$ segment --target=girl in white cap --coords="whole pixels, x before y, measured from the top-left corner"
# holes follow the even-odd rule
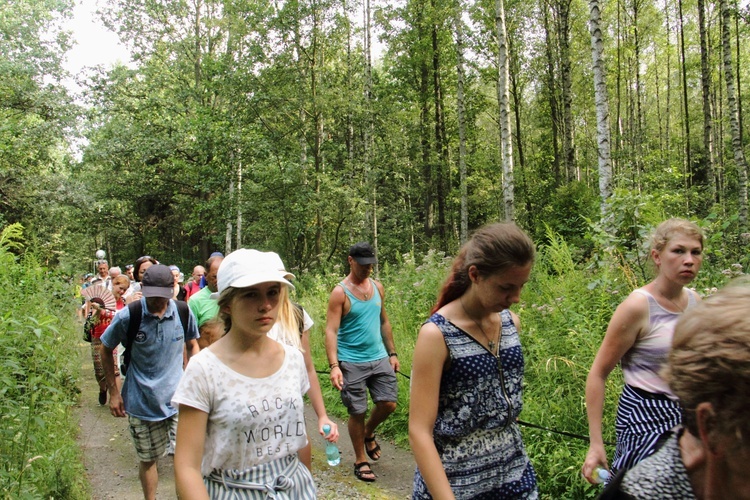
[[[217,275],[220,313],[227,333],[219,340],[192,358],[172,401],[179,406],[178,436],[174,462],[177,494],[183,499],[230,498],[257,499],[315,499],[316,491],[310,471],[298,460],[298,451],[306,446],[303,396],[310,386],[303,357],[299,349],[274,341],[267,335],[277,320],[280,304],[288,299],[288,288],[294,288],[278,269],[268,265],[268,260],[257,258],[257,252],[242,248],[228,255],[221,264]]]

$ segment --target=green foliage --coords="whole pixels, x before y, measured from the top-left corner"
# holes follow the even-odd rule
[[[597,222],[584,236],[591,246],[592,259],[580,261],[581,251],[548,226],[530,279],[523,291],[521,303],[513,307],[521,319],[521,335],[525,358],[524,408],[520,420],[545,428],[588,436],[585,402],[585,383],[588,371],[599,348],[611,316],[617,306],[633,289],[646,283],[649,278],[641,275],[643,252],[655,219],[647,216],[655,210],[647,205],[632,206],[620,199],[620,212],[615,219],[619,226],[605,233]],[[398,256],[396,265],[384,264],[380,276],[387,293],[386,303],[403,372],[409,376],[417,331],[433,306],[438,291],[447,274],[451,259],[438,252],[429,252],[421,258],[411,254]],[[589,485],[580,477],[580,469],[588,449],[588,442],[532,427],[522,427],[526,448],[538,475],[541,499],[571,499],[594,498],[601,489]],[[347,269],[335,268],[332,275],[318,276],[302,275],[297,287],[298,299],[316,321],[311,337],[312,356],[319,371],[328,372],[324,346],[325,313],[330,289],[347,273]],[[395,414],[382,427],[381,434],[404,446],[408,446],[408,379],[399,376],[399,405]],[[743,262],[715,265],[708,257],[695,285],[700,293],[707,293],[743,271]],[[603,419],[603,433],[606,442],[615,442],[614,422],[617,403],[623,383],[619,367],[607,379]],[[721,242],[721,224],[711,218],[700,222],[708,234],[707,247],[719,244],[722,254],[736,255],[743,247]],[[328,412],[346,419],[346,414],[337,391],[333,390],[326,374],[322,372],[320,379]],[[723,227],[731,233],[734,229],[730,223]],[[607,446],[611,458],[615,447]]]
[[[7,226],[0,235],[0,279],[5,284],[0,289],[0,302],[3,306],[0,322],[0,416],[0,490],[5,498],[21,499],[50,498],[83,498],[87,496],[83,479],[84,470],[75,440],[77,428],[71,411],[78,398],[77,375],[79,367],[76,362],[79,332],[72,327],[72,287],[40,266],[31,253],[14,254],[22,250],[21,227]]]

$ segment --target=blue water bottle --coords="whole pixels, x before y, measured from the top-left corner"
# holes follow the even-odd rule
[[[597,484],[601,484],[609,481],[610,477],[609,471],[601,467],[597,467],[594,471],[593,476]]]
[[[337,466],[340,462],[340,453],[338,448],[336,444],[330,441],[326,441],[326,458],[329,466]],[[328,436],[332,428],[327,424],[323,426],[324,435]]]

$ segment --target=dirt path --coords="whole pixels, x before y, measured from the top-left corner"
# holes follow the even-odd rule
[[[143,498],[138,475],[138,465],[129,433],[126,419],[112,417],[107,406],[98,406],[98,387],[94,380],[89,344],[82,344],[80,351],[82,368],[81,387],[81,403],[77,410],[79,418],[79,444],[82,449],[93,500],[139,500]],[[354,457],[345,422],[337,421],[341,435],[339,445],[342,455],[341,464],[337,467],[329,467],[325,461],[322,438],[312,437],[313,447],[313,471],[320,499],[373,499],[378,500],[410,498],[414,464],[411,454],[379,439],[383,452],[382,459],[372,466],[379,478],[375,483],[367,484],[355,479],[352,472]],[[176,499],[172,457],[165,457],[158,462],[159,480],[157,499]],[[317,421],[309,405],[305,410],[308,423]]]

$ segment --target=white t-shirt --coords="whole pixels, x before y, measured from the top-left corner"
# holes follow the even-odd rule
[[[280,337],[281,326],[279,322],[276,322],[271,329],[267,334],[271,339],[281,342]],[[307,312],[303,308],[303,331],[307,331],[311,329],[314,324],[312,319]]]
[[[236,372],[220,361],[210,349],[205,349],[191,359],[172,400],[173,407],[179,404],[187,405],[209,414],[201,471],[207,477],[214,469],[244,471],[259,464],[266,463],[295,453],[308,443],[305,429],[303,396],[310,386],[302,354],[298,349],[284,345],[285,357],[281,367],[277,372],[266,378],[251,378]]]

